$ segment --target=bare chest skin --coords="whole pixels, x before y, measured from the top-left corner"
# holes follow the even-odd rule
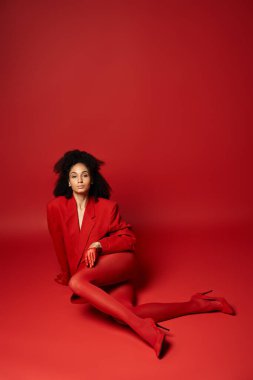
[[[79,210],[81,209],[77,208],[78,216],[79,226],[80,231],[81,229],[83,220],[85,209]]]

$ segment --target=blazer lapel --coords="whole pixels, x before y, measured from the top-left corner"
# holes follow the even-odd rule
[[[77,267],[82,258],[84,251],[85,251],[90,234],[95,223],[95,200],[93,196],[90,196],[86,205],[82,223],[81,230],[80,230],[78,218],[77,205],[73,195],[68,202],[68,217],[66,221],[68,231],[74,243],[74,250],[76,258]]]
[[[84,252],[86,249],[90,234],[94,226],[96,218],[95,217],[95,201],[93,196],[90,196],[87,203],[84,214],[82,224],[81,231],[79,230],[79,239],[78,250],[78,254],[81,261]],[[79,224],[78,227],[79,228]]]
[[[74,197],[72,196],[69,200],[68,198],[67,207],[67,216],[66,223],[68,231],[71,237],[76,237],[77,239],[79,232],[78,216],[77,211],[77,205]]]

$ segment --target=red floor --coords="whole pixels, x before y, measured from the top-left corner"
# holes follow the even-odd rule
[[[150,234],[139,231],[139,255],[140,263],[145,270],[146,276],[140,279],[139,302],[159,301],[161,302],[187,300],[194,292],[214,289],[216,295],[224,295],[237,309],[238,315],[234,317],[219,313],[195,315],[174,319],[163,324],[171,328],[171,336],[166,340],[170,344],[163,359],[158,360],[151,348],[127,328],[120,326],[87,305],[72,305],[69,301],[70,290],[66,287],[59,286],[52,280],[57,268],[49,235],[19,239],[11,238],[3,242],[3,254],[2,277],[3,285],[1,321],[1,357],[0,378],[4,380],[76,380],[83,379],[94,380],[101,379],[122,380],[163,379],[180,380],[184,379],[205,380],[253,380],[252,341],[252,306],[248,304],[252,299],[252,241],[249,230],[242,228],[203,232],[170,231],[166,234],[161,232],[155,234],[156,242],[150,238]],[[162,240],[166,252],[161,263],[157,249],[157,242]]]

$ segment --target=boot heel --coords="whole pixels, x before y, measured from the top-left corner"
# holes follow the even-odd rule
[[[205,295],[213,291],[211,290],[210,290],[206,292],[197,293],[191,297],[193,298],[191,299],[202,299],[208,301],[213,301],[220,302],[221,306],[221,308],[216,311],[218,311],[225,313],[225,314],[236,315],[236,312],[234,308],[222,297],[214,297],[206,296],[205,298]],[[213,310],[215,311],[217,310]]]
[[[213,292],[213,290],[209,290],[205,292],[202,292],[199,294],[204,295],[205,295],[209,293]]]
[[[157,323],[155,323],[157,327],[161,328],[165,330],[170,331],[170,329],[163,326]]]

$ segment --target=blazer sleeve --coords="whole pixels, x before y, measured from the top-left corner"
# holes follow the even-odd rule
[[[68,277],[70,273],[65,246],[62,231],[59,221],[59,212],[56,208],[49,204],[47,206],[47,219],[48,229],[52,239],[54,248],[57,258],[59,264],[62,272],[64,274]]]
[[[99,241],[102,247],[102,254],[106,254],[110,253],[128,251],[135,252],[135,245],[136,239],[134,234],[132,230],[132,226],[124,221],[121,217],[119,211],[119,207],[117,203],[115,203],[112,209],[110,220],[109,230],[107,236],[104,237],[97,241]]]

